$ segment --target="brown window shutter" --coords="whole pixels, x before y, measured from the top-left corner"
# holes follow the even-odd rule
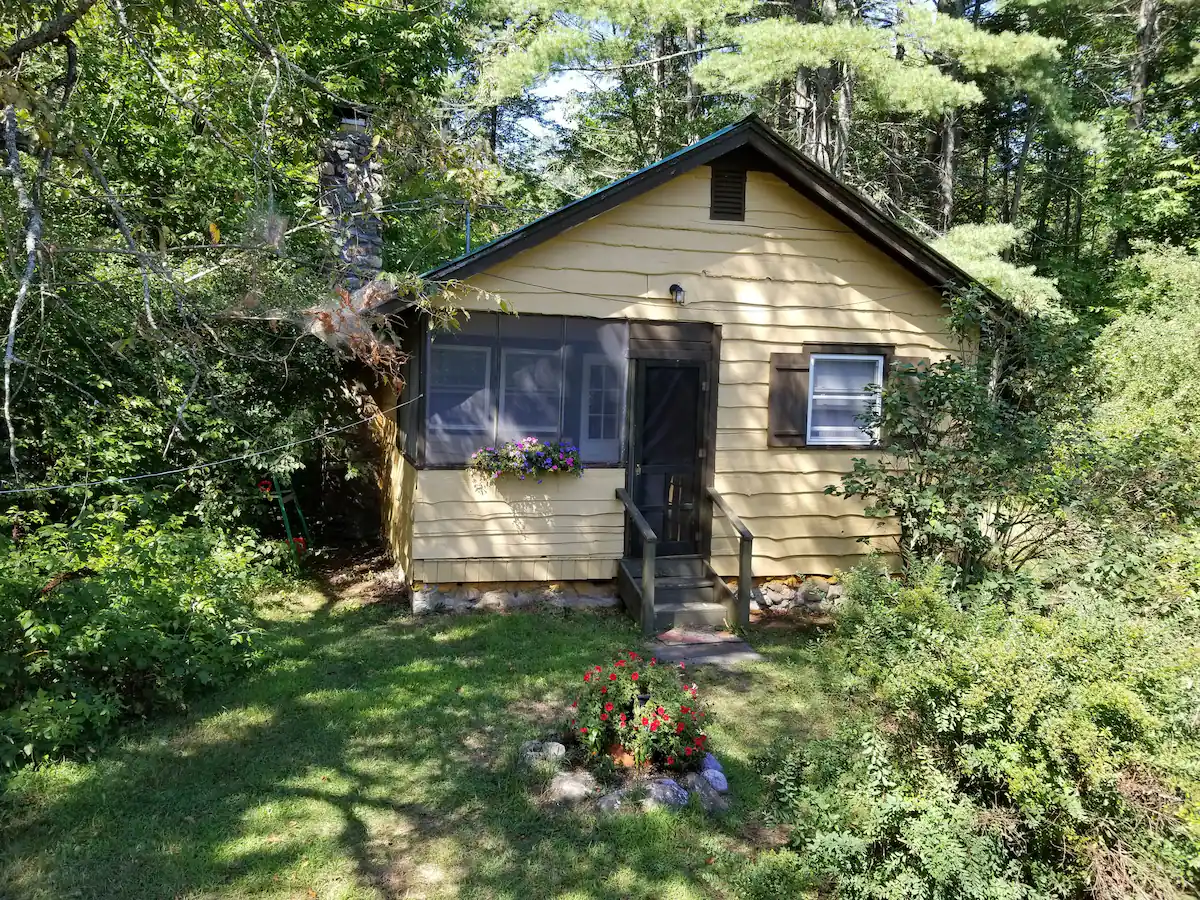
[[[745,169],[737,169],[714,166],[711,171],[710,196],[710,220],[745,221],[747,173]]]
[[[773,353],[770,357],[770,381],[768,403],[768,446],[779,447],[785,446],[802,447],[806,445],[809,384],[809,356],[802,353]]]

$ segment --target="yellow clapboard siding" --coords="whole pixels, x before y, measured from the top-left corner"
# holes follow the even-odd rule
[[[871,451],[767,447],[767,427],[771,353],[799,353],[807,343],[894,344],[899,355],[939,358],[955,351],[940,294],[772,174],[749,173],[745,222],[721,222],[709,220],[709,169],[701,167],[470,278],[470,284],[504,298],[518,313],[713,323],[721,327],[721,359],[717,400],[716,485],[755,534],[755,575],[824,574],[854,566],[869,548],[856,539],[869,534],[886,550],[897,525],[861,515],[861,504],[824,494],[824,488],[852,469],[852,459]],[[612,568],[623,549],[624,516],[613,492],[626,481],[623,469],[589,470],[582,479],[548,479],[541,485],[502,483],[475,485],[461,472],[421,471],[412,503],[412,553],[414,569],[448,581],[489,574],[496,580],[528,580]],[[737,544],[722,516],[714,516],[714,565],[726,577],[737,573]],[[463,294],[469,309],[495,310],[495,295]],[[685,286],[688,303],[677,306],[668,292],[672,282]]]
[[[475,481],[469,474],[461,470],[421,470],[418,478],[416,502],[422,504],[450,501],[469,502],[500,502],[515,505],[532,506],[546,502],[586,503],[596,501],[615,502],[615,488],[624,486],[625,474],[623,469],[607,469],[595,468],[587,471],[582,477],[564,476],[544,479],[540,485],[533,481],[516,481],[510,478],[499,479],[493,483]]]
[[[608,536],[554,543],[522,541],[504,537],[484,534],[465,536],[428,538],[418,534],[413,541],[413,554],[416,559],[470,559],[484,557],[522,558],[548,556],[579,558],[619,558],[623,551],[623,540],[620,536],[612,537]]]

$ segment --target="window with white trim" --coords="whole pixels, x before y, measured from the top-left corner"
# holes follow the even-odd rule
[[[884,377],[884,356],[813,353],[810,364],[806,443],[810,445],[869,445],[878,441],[878,434],[865,426],[865,419],[878,412],[880,401],[879,387]]]
[[[597,354],[586,354],[583,359],[583,386],[581,399],[580,424],[581,431],[580,448],[585,459],[619,459],[622,429],[625,387],[623,373],[604,356]]]

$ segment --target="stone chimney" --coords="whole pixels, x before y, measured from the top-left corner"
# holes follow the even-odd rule
[[[364,114],[354,109],[342,109],[340,128],[324,147],[319,170],[320,210],[333,236],[337,250],[341,284],[351,292],[373,280],[382,270],[382,225],[381,221],[383,169],[374,149],[369,123]]]

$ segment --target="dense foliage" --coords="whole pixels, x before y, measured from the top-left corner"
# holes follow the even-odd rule
[[[904,584],[867,569],[852,574],[838,641],[829,643],[830,665],[848,676],[848,695],[858,710],[834,736],[799,746],[766,762],[775,787],[774,816],[791,826],[795,855],[776,862],[798,884],[835,884],[838,896],[914,898],[1076,897],[1183,896],[1200,876],[1200,734],[1196,719],[1199,666],[1195,629],[1176,620],[1142,616],[1090,589],[1062,584],[1048,612],[1046,594],[1027,588],[954,593],[942,567],[925,565]]]
[[[249,594],[262,585],[264,559],[250,536],[232,537],[148,513],[136,503],[105,503],[69,525],[50,522],[0,540],[0,769],[70,753],[91,754],[121,723],[165,709],[180,709],[193,694],[236,678],[260,658],[262,637],[248,607]]]

